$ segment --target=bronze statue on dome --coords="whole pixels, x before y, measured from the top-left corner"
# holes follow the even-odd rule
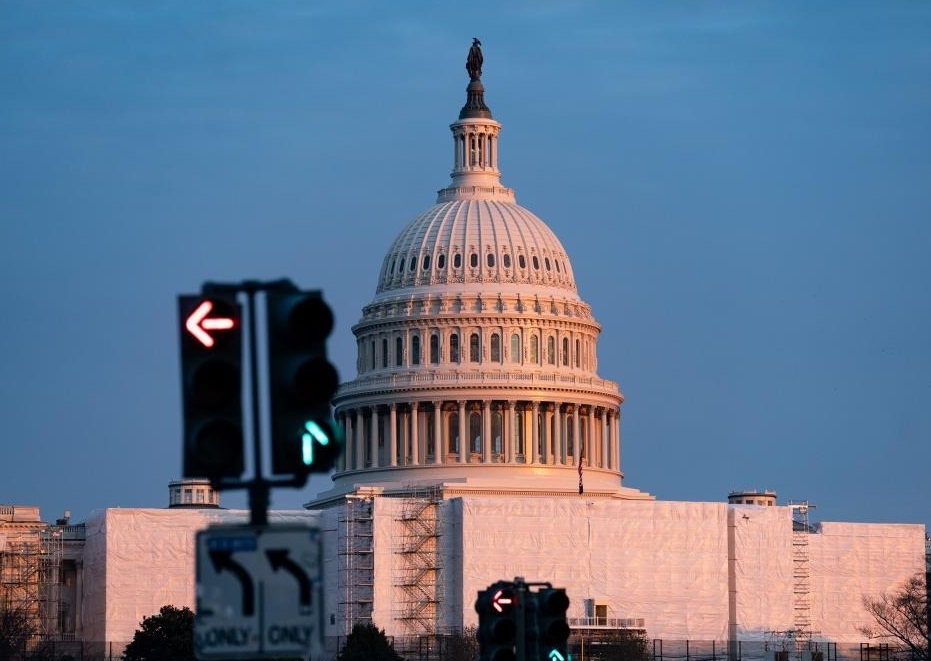
[[[466,64],[466,68],[471,80],[477,80],[481,78],[483,57],[481,49],[481,41],[477,38],[473,38],[473,43],[469,51]]]

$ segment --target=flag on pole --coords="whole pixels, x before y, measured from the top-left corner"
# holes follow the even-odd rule
[[[580,456],[578,462],[578,472],[579,482],[578,487],[579,491],[579,495],[583,495],[583,458],[580,453]]]

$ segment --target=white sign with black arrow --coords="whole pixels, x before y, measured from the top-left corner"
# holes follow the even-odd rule
[[[248,658],[317,657],[322,651],[321,537],[318,529],[305,526],[239,526],[213,526],[197,534],[195,653],[197,658],[207,660]]]

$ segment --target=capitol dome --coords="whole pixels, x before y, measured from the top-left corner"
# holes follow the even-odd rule
[[[374,297],[352,330],[357,339],[357,377],[341,386],[333,401],[336,417],[346,431],[346,448],[334,477],[334,489],[319,496],[316,506],[364,485],[390,491],[441,484],[445,492],[512,492],[558,495],[592,493],[625,498],[650,497],[621,486],[619,419],[623,397],[616,383],[597,376],[597,341],[601,328],[578,293],[569,256],[552,230],[539,217],[517,204],[514,191],[502,185],[498,162],[500,126],[485,103],[480,50],[475,66],[475,46],[470,54],[466,103],[451,126],[453,162],[450,185],[438,191],[436,203],[407,224],[392,243],[382,261]]]

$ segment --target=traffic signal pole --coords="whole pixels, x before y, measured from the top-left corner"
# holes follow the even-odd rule
[[[273,487],[284,487],[299,488],[305,485],[308,477],[307,473],[269,479],[264,475],[262,457],[262,435],[259,376],[258,343],[256,299],[258,293],[273,294],[295,294],[299,292],[298,288],[289,278],[272,281],[249,280],[238,283],[227,283],[205,282],[200,290],[205,300],[212,296],[232,296],[245,295],[248,333],[248,373],[249,383],[248,396],[250,400],[253,471],[252,479],[245,480],[227,476],[211,477],[212,485],[219,490],[246,489],[249,495],[250,515],[250,524],[254,526],[265,526],[268,522],[268,509],[270,501],[270,492]],[[185,477],[204,477],[191,475]]]

